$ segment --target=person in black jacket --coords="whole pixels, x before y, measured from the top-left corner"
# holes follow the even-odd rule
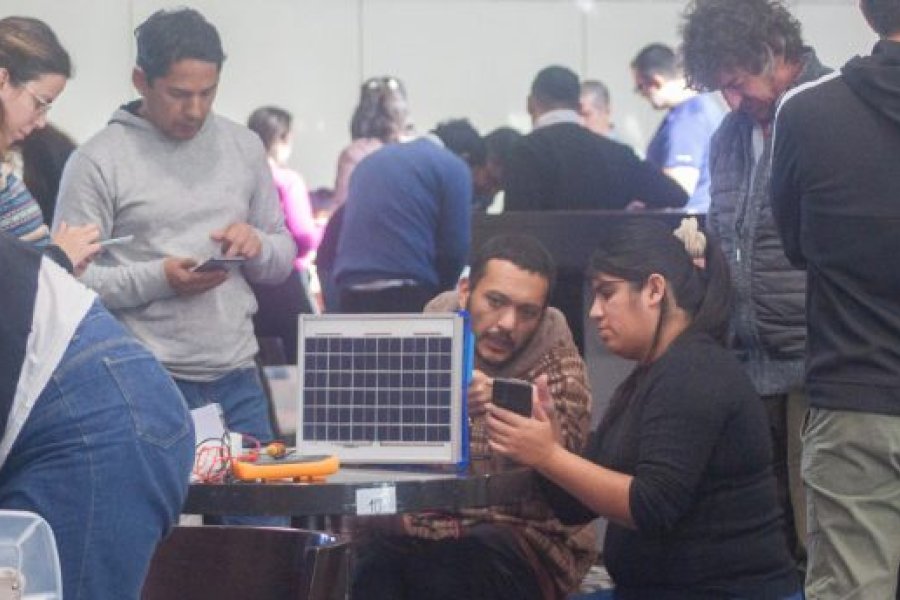
[[[583,126],[580,112],[580,87],[577,75],[566,67],[550,66],[540,71],[534,80],[528,100],[528,110],[534,122],[534,131],[522,138],[512,149],[505,171],[504,211],[622,209],[631,206],[641,206],[649,208],[683,207],[688,199],[686,192],[652,165],[639,159],[629,147],[592,132]]]
[[[530,420],[490,404],[488,424],[491,448],[537,470],[545,479],[545,490],[558,516],[566,524],[604,517],[610,520],[603,549],[606,565],[616,585],[617,599],[721,598],[770,599],[800,598],[799,583],[784,538],[781,509],[777,501],[765,412],[739,362],[722,345],[730,303],[730,280],[723,252],[697,229],[695,219],[686,219],[674,234],[665,223],[650,219],[634,219],[610,232],[591,261],[594,302],[590,313],[606,346],[617,355],[637,361],[637,366],[618,390],[582,457],[564,450],[554,434],[554,417],[544,409],[539,385]]]
[[[900,172],[897,168],[900,151],[900,0],[864,0],[860,3],[869,24],[882,36],[870,56],[851,59],[839,72],[796,90],[783,101],[776,119],[772,176],[772,203],[786,254],[796,267],[807,269],[808,358],[805,378],[811,406],[804,431],[803,474],[806,483],[810,534],[806,598],[894,598],[897,591],[897,566],[900,561],[900,268],[897,261],[900,254]]]

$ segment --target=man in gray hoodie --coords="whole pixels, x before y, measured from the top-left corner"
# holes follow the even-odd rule
[[[193,9],[156,12],[137,28],[137,64],[131,77],[142,98],[117,109],[107,126],[78,150],[68,161],[61,184],[56,216],[57,222],[100,224],[102,238],[134,236],[130,243],[108,247],[83,274],[82,282],[97,291],[105,305],[157,356],[174,378],[191,409],[212,402],[221,404],[228,429],[268,442],[272,437],[267,405],[253,362],[257,349],[251,318],[257,307],[247,281],[277,284],[289,275],[297,249],[286,228],[261,143],[253,132],[211,112],[224,56],[217,30]],[[212,256],[242,257],[241,265],[206,271],[193,269],[198,263]],[[137,427],[153,432],[154,423],[136,423]]]

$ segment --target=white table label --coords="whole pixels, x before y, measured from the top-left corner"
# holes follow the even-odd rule
[[[396,514],[397,510],[396,499],[396,492],[394,486],[384,486],[380,487],[359,489],[356,492],[356,515],[383,515]]]

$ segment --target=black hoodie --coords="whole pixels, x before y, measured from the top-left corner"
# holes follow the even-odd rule
[[[880,41],[870,56],[853,58],[839,72],[797,89],[783,100],[776,119],[772,176],[772,202],[786,253],[793,264],[808,271],[807,317],[808,325],[807,387],[812,407],[900,415],[900,42]]]

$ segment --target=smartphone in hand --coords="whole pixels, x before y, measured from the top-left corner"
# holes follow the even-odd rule
[[[245,262],[246,258],[239,256],[237,257],[230,257],[210,258],[190,270],[200,273],[227,270],[239,266]]]
[[[101,248],[118,245],[125,245],[131,243],[134,239],[134,235],[128,235],[124,236],[99,240],[98,242]]]
[[[532,397],[533,387],[531,383],[522,380],[510,378],[494,378],[493,385],[492,403],[500,407],[511,411],[526,417],[531,417],[532,411]]]

